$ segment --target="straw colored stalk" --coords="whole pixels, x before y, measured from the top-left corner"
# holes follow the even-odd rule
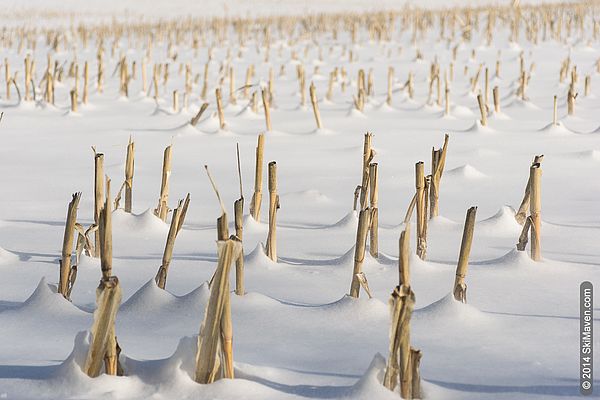
[[[225,121],[223,109],[222,100],[221,89],[216,87],[215,92],[217,107],[219,121],[219,125],[221,130],[225,129]]]
[[[177,207],[173,212],[172,218],[162,259],[162,264],[159,269],[155,278],[158,287],[165,289],[168,271],[172,257],[176,237],[183,225],[189,202],[189,193],[185,200],[180,200]]]
[[[541,261],[541,179],[542,171],[539,163],[536,163],[530,167],[530,183],[531,189],[530,200],[531,234],[531,258],[535,261]]]
[[[465,279],[467,272],[475,222],[477,207],[472,207],[468,209],[465,222],[462,239],[455,279],[453,293],[455,299],[466,304],[466,295],[467,287],[465,283]]]
[[[487,124],[487,109],[481,94],[478,94],[477,96],[478,106],[479,104],[480,115],[481,117],[480,122],[482,126],[486,126]]]
[[[277,193],[277,166],[275,161],[273,161],[268,164],[268,179],[269,201],[269,228],[266,247],[267,256],[276,263],[277,261],[277,250],[276,227],[276,218],[277,210],[280,208],[279,197]]]
[[[367,83],[367,87],[366,92],[367,96],[373,96],[374,94],[374,80],[373,71],[374,70],[370,69],[368,75]]]
[[[231,337],[225,337],[226,341],[222,338],[223,327],[231,327],[230,322],[223,324],[224,311],[229,300],[229,273],[233,260],[237,258],[241,250],[241,244],[233,238],[228,240],[218,242],[218,263],[210,291],[210,295],[198,338],[198,347],[196,359],[195,381],[202,384],[212,383],[219,378],[219,367],[224,369],[222,376],[233,378],[232,368],[233,360],[232,354]],[[226,351],[221,363],[220,342]]]
[[[312,104],[314,115],[317,127],[317,129],[322,129],[323,127],[320,112],[318,107],[318,103],[316,93],[316,89],[313,82],[312,84],[312,81],[309,89],[311,102]]]
[[[553,126],[557,126],[558,124],[558,102],[557,97],[558,96],[554,95],[553,100],[553,115],[552,122]]]
[[[98,228],[100,241],[99,245],[102,274],[103,278],[109,278],[112,274],[112,214],[110,198],[110,181],[107,176],[106,181],[106,195],[105,202],[102,209],[100,211]]]
[[[234,202],[234,208],[235,224],[236,236],[240,243],[243,239],[243,213],[244,199],[245,198],[241,197]],[[235,294],[242,296],[245,294],[244,283],[244,253],[242,248],[239,256],[236,260],[236,285]]]
[[[350,290],[350,297],[359,298],[360,286],[360,281],[359,276],[362,272],[362,265],[364,261],[368,231],[369,231],[371,211],[368,207],[360,210],[356,237],[353,272]]]
[[[169,211],[168,205],[169,187],[169,180],[171,172],[171,164],[172,146],[170,145],[164,149],[163,163],[162,174],[161,187],[159,201],[158,205],[154,212],[159,218],[165,222]]]
[[[67,216],[63,240],[63,244],[60,265],[60,275],[58,292],[68,299],[70,277],[72,273],[72,268],[76,268],[76,266],[71,267],[71,260],[72,254],[76,220],[77,220],[77,210],[81,196],[81,192],[77,192],[72,195],[72,199],[68,206]]]
[[[584,84],[584,94],[586,97],[590,95],[591,91],[591,77],[592,76],[588,75],[585,77]]]
[[[416,192],[415,205],[417,213],[416,214],[417,222],[416,220],[417,230],[416,234],[417,242],[417,254],[423,261],[426,256],[427,241],[426,243],[426,208],[427,210],[425,199],[425,187],[424,162],[419,162],[415,164],[416,188]]]
[[[353,211],[357,211],[358,200],[361,192],[361,187],[359,184],[355,189],[354,194],[353,207]]]
[[[372,133],[366,133],[364,138],[363,153],[363,162],[362,179],[360,199],[360,204],[361,210],[367,207],[367,203],[368,196],[369,175],[370,163],[374,157],[375,153],[371,146],[372,140]]]
[[[369,168],[370,188],[370,206],[371,210],[370,223],[370,241],[369,248],[371,256],[378,257],[379,252],[378,251],[378,163],[371,163]]]
[[[301,107],[304,107],[306,103],[306,87],[305,72],[303,66],[300,64],[298,64],[297,69],[297,74],[301,99],[300,102]]]
[[[273,104],[274,98],[274,85],[275,79],[274,72],[273,68],[269,68],[269,77],[267,89],[268,89],[268,96],[269,104]]]
[[[394,70],[394,68],[390,66],[389,68],[388,66],[388,73],[387,92],[386,103],[390,106],[392,105],[392,101],[393,97],[392,98],[393,90]]]
[[[100,212],[105,203],[104,182],[104,154],[94,152],[94,162],[95,166],[94,187],[94,222],[97,227],[100,223]],[[100,257],[100,233],[99,229],[95,231],[95,243],[94,247],[95,251],[94,257]]]
[[[430,218],[433,218],[439,215],[439,202],[440,184],[444,169],[447,151],[449,135],[445,134],[444,143],[442,148],[438,150],[432,148],[432,169],[430,190],[429,194],[430,208]]]
[[[411,384],[411,394],[413,398],[418,399],[422,398],[421,390],[420,373],[420,361],[422,357],[422,351],[410,347],[410,367],[411,371],[410,374],[412,383]]]
[[[30,101],[31,99],[30,91],[31,83],[31,66],[32,64],[31,59],[29,55],[27,55],[24,61],[24,77],[25,97],[25,101]]]
[[[264,135],[262,133],[258,135],[256,151],[255,174],[255,183],[253,196],[251,200],[250,208],[250,212],[252,216],[255,221],[260,221],[260,214],[262,199],[262,191],[263,169],[264,143]]]
[[[237,103],[235,93],[235,74],[234,69],[233,67],[229,67],[229,103],[231,104],[235,104]]]
[[[574,105],[577,95],[572,88],[568,91],[567,98],[567,103],[568,115],[574,115]]]
[[[174,114],[179,112],[179,95],[177,90],[174,90],[172,94],[172,106]]]
[[[159,74],[158,65],[154,63],[153,72],[153,80],[154,96],[154,100],[158,102],[159,96]]]
[[[117,278],[112,275],[112,215],[110,195],[110,180],[106,177],[106,197],[104,205],[100,212],[99,222],[100,244],[100,251],[102,278],[97,293],[97,309],[94,315],[94,324],[92,328],[92,340],[85,366],[85,373],[94,378],[100,374],[102,360],[104,360],[105,372],[111,376],[123,371],[118,362],[119,347],[116,340],[114,323],[121,298],[121,292]]]
[[[117,375],[119,368],[118,356],[119,350],[115,334],[115,325],[116,315],[122,298],[122,294],[118,278],[114,276],[102,279],[99,286],[96,291],[96,297],[97,307],[94,313],[94,321],[91,330],[91,334],[92,338],[84,366],[84,372],[91,378],[99,376],[102,371],[103,361],[105,368],[105,372],[109,375]]]
[[[83,91],[82,102],[83,104],[87,104],[89,99],[89,88],[88,90],[89,84],[89,65],[87,61],[84,64],[84,74]]]
[[[205,65],[204,70],[203,80],[203,84],[201,93],[200,98],[204,100],[206,99],[208,88],[208,80],[209,68],[209,64],[208,61]]]
[[[334,83],[336,79],[336,71],[333,71],[329,73],[328,88],[326,94],[326,99],[331,102],[333,94],[333,89]]]
[[[71,112],[76,113],[78,110],[78,104],[77,91],[74,89],[73,88],[70,92],[70,94]]]
[[[401,233],[399,241],[399,282],[400,286],[410,286],[410,267],[409,263],[410,243],[410,224],[406,223],[404,229]]]
[[[97,72],[97,91],[100,93],[104,92],[103,91],[104,75],[103,56],[103,52],[99,50],[97,56],[97,63],[98,67]]]
[[[411,360],[410,333],[410,320],[414,306],[415,298],[414,294],[410,287],[402,285],[395,288],[389,301],[391,318],[390,341],[390,351],[387,368],[384,377],[384,386],[390,390],[394,390],[399,382],[401,397],[405,399],[413,399],[413,394],[412,389],[420,384],[414,385],[412,376],[413,366]]]
[[[125,167],[125,212],[131,213],[132,209],[132,194],[134,170],[135,144],[130,137],[129,142],[127,147],[127,151]]]
[[[489,109],[489,70],[486,66],[485,70],[485,74],[484,91],[484,97],[486,109]]]
[[[524,224],[526,219],[528,210],[530,206],[531,182],[531,175],[528,179],[525,190],[524,196],[515,217],[517,221],[520,225]],[[542,163],[544,155],[536,155],[531,165],[531,166]]]
[[[406,83],[406,87],[408,90],[408,96],[411,100],[412,99],[415,97],[415,88],[414,83],[413,74],[414,73],[410,72],[408,74],[408,80]]]
[[[498,86],[494,86],[493,90],[492,91],[493,95],[494,109],[495,114],[500,113],[501,109],[500,108],[500,101],[499,90]]]
[[[209,103],[204,102],[206,103],[203,103],[196,115],[191,119],[190,124],[195,127],[199,121],[201,117],[208,107],[209,105]]]
[[[518,251],[524,251],[528,242],[528,239],[529,231],[531,227],[531,218],[526,218],[525,222],[524,224],[520,235],[516,247]]]
[[[243,90],[243,97],[247,99],[249,94],[249,90],[248,89],[250,88],[253,75],[253,65],[251,65],[247,67],[245,83]]]
[[[268,132],[272,131],[271,119],[270,110],[270,106],[269,102],[267,89],[262,89],[261,94],[262,92],[262,98],[264,110],[265,115],[266,129]]]

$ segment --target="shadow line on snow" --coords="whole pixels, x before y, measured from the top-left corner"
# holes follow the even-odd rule
[[[579,396],[579,387],[575,382],[571,385],[529,385],[525,386],[509,385],[475,384],[459,383],[428,379],[429,382],[445,388],[459,391],[475,393],[514,393],[563,397]],[[598,397],[598,394],[594,394],[593,397]]]
[[[42,380],[51,378],[56,370],[57,366],[53,365],[49,366],[33,366],[11,365],[0,365],[0,379],[23,379]]]
[[[579,316],[565,316],[555,315],[533,314],[527,314],[515,313],[501,312],[493,311],[481,310],[482,312],[490,314],[507,316],[512,317],[521,317],[528,318],[526,317],[537,318],[559,319],[580,320]],[[600,321],[600,317],[598,318],[594,318],[594,321]]]
[[[255,382],[281,392],[285,393],[309,398],[322,399],[328,399],[344,397],[348,394],[352,387],[353,386],[323,386],[302,384],[296,385],[290,385],[276,382],[240,371],[239,370],[237,377]]]

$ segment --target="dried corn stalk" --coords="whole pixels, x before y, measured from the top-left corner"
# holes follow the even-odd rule
[[[196,115],[191,119],[190,123],[192,126],[196,126],[204,112],[208,108],[209,104],[209,103],[204,102],[206,103],[203,103]]]
[[[531,183],[531,179],[529,176],[523,199],[519,208],[515,216],[516,220],[522,226],[525,222],[530,203]],[[543,160],[544,155],[536,155],[531,165],[540,164]]]
[[[163,163],[161,185],[160,195],[158,205],[154,212],[155,215],[165,222],[169,211],[168,203],[169,189],[169,180],[171,173],[171,163],[172,145],[168,145],[164,150]]]
[[[277,251],[276,228],[276,219],[277,211],[280,207],[279,197],[277,193],[277,166],[275,161],[271,161],[268,166],[268,174],[269,204],[269,228],[266,247],[267,256],[273,261],[277,262]]]
[[[440,183],[443,173],[445,165],[448,143],[449,137],[446,133],[444,140],[443,148],[437,150],[432,148],[432,165],[431,182],[429,194],[430,208],[430,213],[429,217],[432,218],[439,215],[439,203]]]
[[[367,238],[370,222],[371,211],[368,207],[360,211],[356,238],[354,259],[354,263],[351,286],[350,289],[350,296],[355,298],[359,297],[360,282],[358,276],[362,271],[362,264],[363,264],[365,255]]]
[[[231,348],[228,341],[224,347],[226,351],[223,358],[221,354],[222,324],[225,307],[229,297],[229,271],[234,260],[238,257],[241,250],[241,244],[232,237],[228,240],[218,242],[218,264],[211,287],[209,300],[206,309],[204,318],[198,338],[198,349],[196,357],[195,381],[199,383],[206,384],[214,382],[221,374],[226,375],[224,369],[230,365],[232,360]]]
[[[426,180],[424,174],[424,166],[423,162],[418,162],[415,169],[416,177],[416,194],[415,201],[417,224],[417,255],[423,260],[425,259],[427,246],[426,232],[427,222],[426,214],[427,206],[425,195],[426,191],[425,192]]]
[[[477,207],[470,207],[467,212],[463,233],[455,279],[453,293],[455,299],[466,304],[466,297],[467,287],[464,281],[466,276],[474,229]]]
[[[250,209],[250,213],[255,221],[260,221],[260,214],[262,199],[262,190],[263,168],[264,142],[264,134],[260,133],[258,139],[256,150],[255,173],[255,184],[253,196],[251,200]]]
[[[60,276],[58,292],[68,299],[70,291],[69,282],[72,281],[68,278],[76,271],[76,266],[72,267],[71,262],[76,221],[77,219],[77,210],[81,196],[81,192],[77,192],[72,195],[72,199],[69,204],[68,209],[63,240],[62,255],[60,263]]]
[[[118,278],[113,276],[109,278],[103,278],[96,292],[97,303],[97,307],[94,313],[94,321],[91,331],[92,337],[84,368],[84,372],[91,377],[96,377],[101,374],[103,362],[105,367],[105,372],[110,375],[117,375],[118,363],[118,353],[114,327],[116,316],[122,296]]]
[[[410,346],[410,320],[414,306],[415,298],[414,294],[409,286],[402,285],[395,288],[389,301],[391,318],[390,339],[389,356],[386,371],[384,377],[384,386],[390,390],[394,390],[399,382],[401,396],[405,399],[411,399],[415,397],[420,397],[420,393],[413,393],[413,387],[420,387],[420,382],[413,382],[413,378],[419,380],[419,376],[413,377],[413,362],[411,362],[411,355],[415,352]]]
[[[369,171],[370,186],[370,206],[371,210],[370,223],[370,230],[369,237],[370,237],[369,250],[372,257],[379,257],[378,244],[378,163],[371,163]]]
[[[183,225],[190,199],[189,192],[185,199],[178,202],[178,207],[173,212],[170,226],[165,247],[163,254],[162,263],[155,278],[157,284],[161,289],[165,289],[168,271],[172,257],[176,237]]]

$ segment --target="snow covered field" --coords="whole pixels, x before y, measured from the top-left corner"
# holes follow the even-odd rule
[[[387,301],[398,280],[398,241],[405,212],[415,192],[415,162],[424,160],[429,175],[432,147],[441,147],[446,133],[450,136],[440,195],[440,215],[429,221],[426,260],[417,258],[413,215],[410,259],[416,303],[411,325],[411,344],[422,351],[421,372],[424,399],[528,399],[579,398],[579,284],[585,280],[600,284],[600,74],[597,66],[600,50],[593,19],[599,8],[589,3],[582,6],[586,20],[566,28],[570,13],[550,10],[565,20],[557,37],[539,19],[537,44],[525,34],[530,9],[523,9],[519,41],[510,41],[512,11],[502,10],[506,23],[497,18],[490,44],[486,37],[487,12],[481,13],[470,38],[463,40],[461,21],[441,31],[438,17],[412,41],[413,31],[398,15],[388,38],[370,37],[366,18],[357,20],[356,43],[340,20],[335,38],[331,25],[306,33],[299,26],[291,38],[271,25],[268,61],[262,26],[251,25],[243,46],[231,28],[220,42],[213,31],[181,30],[180,44],[157,33],[148,51],[149,27],[122,33],[123,25],[110,27],[101,45],[91,24],[86,48],[76,31],[65,28],[54,51],[41,22],[27,24],[39,30],[21,45],[15,30],[2,34],[2,71],[7,59],[23,98],[12,87],[10,101],[1,80],[0,224],[0,398],[223,399],[285,399],[308,398],[399,399],[381,384],[388,355],[390,319]],[[94,158],[91,146],[105,154],[105,172],[112,180],[112,196],[123,182],[126,147],[131,136],[136,152],[132,215],[120,209],[113,212],[113,271],[123,288],[123,300],[115,323],[125,375],[90,378],[81,370],[88,350],[84,332],[92,328],[101,260],[83,255],[70,302],[56,293],[67,206],[73,192],[82,191],[77,220],[86,228],[94,222]],[[204,386],[194,382],[196,342],[210,290],[207,283],[216,268],[216,220],[221,211],[203,167],[208,164],[233,222],[233,201],[239,197],[235,146],[239,144],[246,209],[244,221],[246,296],[231,295],[235,377]],[[363,269],[374,297],[349,298],[358,217],[352,209],[354,189],[361,184],[363,136],[371,131],[379,172],[379,258],[366,255]],[[170,226],[152,214],[159,198],[163,149],[173,144],[169,206],[190,192],[191,201],[183,229],[177,238],[165,292],[154,283]],[[542,262],[532,262],[529,252],[514,249],[522,228],[513,216],[523,197],[533,156],[542,154]],[[263,203],[260,223],[247,216],[253,188],[257,134],[266,131],[260,89],[268,86],[270,68],[273,72],[272,130],[265,133]],[[466,209],[478,205],[467,283],[467,305],[453,300],[452,292]],[[261,248],[268,234],[267,162],[277,161],[281,210],[277,213],[278,262],[271,261]],[[229,100],[229,66],[235,70],[236,88],[243,87],[249,64],[256,69],[247,94],[257,93],[256,113],[240,88],[234,105]],[[359,68],[372,73],[374,88],[361,113],[353,105]],[[44,100],[47,54],[63,73],[56,81],[54,106]],[[24,101],[24,58],[28,53],[35,61],[35,101]],[[481,126],[476,93],[485,92],[485,67],[489,68],[489,111],[487,126]],[[126,97],[120,94],[118,62],[137,63]],[[79,67],[78,112],[71,112],[69,92],[76,86],[68,68],[75,59]],[[158,102],[153,98],[152,67],[169,62],[169,80],[160,77]],[[317,130],[307,88],[314,82],[324,127]],[[439,63],[442,96],[439,105],[436,84],[428,100],[431,63]],[[98,46],[104,46],[104,91],[96,91]],[[567,115],[567,99],[573,67],[577,76],[574,115]],[[215,99],[215,88],[223,90],[225,128],[220,130]],[[83,65],[87,60],[90,69],[89,102],[82,105]],[[296,70],[302,64],[306,73],[306,104],[302,107]],[[525,96],[519,95],[521,54],[528,83]],[[188,124],[204,100],[210,105],[195,127]],[[387,105],[388,67],[394,67],[391,104]],[[191,69],[189,104],[185,109],[186,63]],[[450,114],[445,116],[444,82],[448,75]],[[493,111],[492,87],[500,91],[500,112]],[[142,91],[142,60],[146,58],[148,94]],[[206,61],[209,65],[205,100],[200,98]],[[414,98],[410,98],[405,82],[413,74]],[[172,91],[178,90],[180,111],[172,108]],[[558,123],[552,124],[554,95],[558,100]],[[337,75],[327,100],[330,73],[337,67]],[[566,58],[570,60],[562,83],[559,72]]]

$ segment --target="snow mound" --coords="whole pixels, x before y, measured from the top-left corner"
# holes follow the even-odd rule
[[[467,322],[476,322],[486,319],[486,316],[480,311],[474,307],[468,304],[462,303],[454,299],[453,294],[451,292],[439,300],[415,311],[413,315],[415,319],[422,320],[429,320],[450,319],[458,323]]]
[[[246,106],[248,107],[245,107],[239,112],[235,115],[236,117],[244,119],[249,119],[254,120],[263,118],[261,117],[263,116],[253,111],[252,110],[250,106]]]
[[[358,223],[358,218],[357,211],[352,210],[348,213],[342,218],[335,223],[329,226],[329,228],[334,228],[349,229],[356,230]]]
[[[474,121],[473,125],[467,129],[466,128],[465,132],[482,133],[492,133],[496,131],[488,126],[484,126],[482,125],[480,120],[478,119]]]
[[[245,257],[245,267],[249,267],[251,266],[264,268],[271,269],[278,268],[278,264],[272,260],[267,256],[265,247],[262,243],[258,243],[254,249],[247,255]]]
[[[459,117],[470,118],[475,116],[475,113],[469,108],[464,106],[458,105],[456,105],[451,108],[451,115],[457,117]]]
[[[251,215],[245,215],[243,218],[243,225],[245,233],[263,233],[268,232],[268,224],[261,223],[260,221],[256,221]]]
[[[14,263],[18,261],[19,261],[19,259],[18,255],[7,250],[1,247],[0,248],[0,265],[4,265]]]
[[[134,231],[138,231],[146,233],[152,232],[155,233],[166,233],[169,227],[161,219],[154,215],[153,211],[149,209],[140,214],[131,214],[126,212],[122,209],[118,209],[113,212],[113,228],[115,231],[120,229]]]
[[[477,180],[486,178],[487,176],[469,164],[464,165],[447,171],[445,175],[448,177],[465,179],[470,180]]]
[[[383,400],[391,400],[399,398],[398,393],[394,393],[383,386],[383,381],[386,368],[386,359],[378,352],[373,358],[368,368],[362,376],[349,390],[348,397],[359,399],[366,399],[375,398]]]
[[[367,118],[365,114],[352,106],[349,111],[348,110],[347,116],[353,118]]]
[[[180,126],[176,127],[173,131],[176,135],[181,137],[188,136],[199,135],[203,134],[202,132],[197,129],[188,122]]]
[[[336,133],[335,131],[330,129],[324,128],[318,128],[314,130],[313,129],[310,133],[312,134],[319,135],[332,135]]]
[[[21,306],[11,311],[19,314],[19,318],[47,318],[51,316],[63,318],[69,316],[79,316],[87,314],[76,307],[57,292],[56,286],[47,284],[45,278],[42,278],[34,291],[30,296]]]
[[[120,308],[119,313],[131,313],[148,314],[169,304],[174,300],[174,296],[165,290],[159,288],[154,279],[151,279],[128,299]]]
[[[200,309],[203,310],[205,305],[207,304],[210,296],[210,291],[208,282],[204,282],[198,287],[192,291],[180,297],[176,297],[177,306],[184,310],[188,309],[193,313]],[[201,304],[202,308],[199,307]]]
[[[462,230],[462,226],[461,224],[446,217],[439,215],[429,220],[428,224],[430,228],[438,230],[454,230],[458,229]]]
[[[471,265],[487,265],[492,266],[495,268],[523,268],[536,267],[536,263],[530,258],[528,250],[524,251],[518,251],[515,247],[507,253],[499,257],[494,259],[476,262],[470,262]]]
[[[378,111],[388,113],[397,111],[397,110],[385,102],[381,103],[376,109]]]
[[[500,235],[518,236],[522,229],[521,225],[516,221],[515,216],[516,212],[511,206],[503,206],[496,214],[477,223],[475,228],[478,233],[482,233]]]
[[[565,126],[562,122],[559,121],[555,126],[553,123],[551,123],[538,130],[541,132],[547,133],[555,135],[565,135],[572,134],[573,132],[567,128]]]
[[[220,124],[219,120],[215,113],[198,122],[195,129],[199,129],[203,131],[208,131],[213,132],[219,130]]]

